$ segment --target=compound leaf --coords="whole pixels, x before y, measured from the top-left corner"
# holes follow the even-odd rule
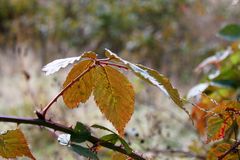
[[[86,52],[84,53],[80,56],[76,57],[72,57],[68,58],[60,59],[55,60],[49,63],[42,68],[42,71],[46,72],[46,75],[49,75],[54,73],[58,71],[62,68],[64,68],[68,66],[69,64],[73,64],[76,61],[78,61],[83,58],[94,59],[95,59],[97,55],[93,52]]]
[[[10,130],[5,133],[4,133],[0,135],[0,156],[4,157],[2,158],[7,158],[7,159],[20,157],[25,156],[30,158],[34,160],[36,160],[35,159],[30,151],[30,150],[27,143],[25,138],[21,130],[19,129],[15,129],[17,130]]]
[[[92,77],[92,73],[94,69],[93,67],[92,69],[83,75],[79,80],[74,83],[71,87],[64,91],[63,95],[63,99],[66,105],[70,108],[74,108],[78,106],[80,102],[83,103],[87,101],[90,96],[92,92],[93,84]],[[69,73],[63,85],[64,88],[81,74],[87,70],[94,62],[90,60],[85,60],[83,61],[82,61],[77,64],[75,64]]]
[[[94,98],[101,111],[105,116],[108,120],[110,120],[121,136],[123,134],[125,126],[130,119],[134,110],[134,91],[132,85],[124,75],[115,69],[111,67],[107,66],[99,66],[95,69],[94,78],[94,88],[93,95],[94,93]]]

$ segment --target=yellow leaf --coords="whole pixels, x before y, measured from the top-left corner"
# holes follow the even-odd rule
[[[111,159],[114,160],[127,160],[128,158],[128,156],[118,152],[114,152]]]
[[[110,120],[121,136],[123,134],[125,126],[130,119],[134,110],[134,92],[133,88],[131,84],[128,80],[123,74],[111,67],[107,66],[101,67],[103,66],[98,66],[95,71],[94,78],[94,90],[93,92],[95,100],[101,111],[105,116],[108,120]]]
[[[93,67],[91,70],[86,73],[76,82],[69,88],[63,93],[63,99],[66,105],[70,108],[74,108],[78,106],[80,102],[82,103],[86,102],[91,94],[93,86],[92,77],[92,73],[94,69]],[[63,85],[63,87],[65,87],[70,83],[77,77],[81,74],[93,64],[93,61],[89,60],[84,60],[86,61],[78,62],[80,63],[74,65],[67,77]]]
[[[34,160],[36,160],[35,159],[31,153],[28,147],[28,145],[24,136],[20,129],[15,129],[17,130],[12,130],[0,135],[0,156],[4,157],[2,158],[8,158],[6,159],[20,157],[25,156],[30,158]]]

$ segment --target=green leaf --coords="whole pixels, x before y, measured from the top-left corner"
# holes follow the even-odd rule
[[[78,121],[74,129],[74,134],[71,135],[71,140],[72,142],[76,142],[80,143],[85,141],[89,138],[91,134],[88,128],[83,123],[79,122]]]
[[[84,156],[84,157],[96,160],[99,160],[99,158],[98,158],[96,153],[93,152],[87,148],[83,147],[79,145],[73,144],[71,144],[71,149],[78,154]]]
[[[132,151],[132,150],[126,141],[121,137],[114,132],[107,128],[106,127],[95,124],[93,125],[92,126],[92,127],[108,131],[113,133],[114,134],[106,135],[106,138],[110,138],[114,136],[113,135],[117,136],[118,139],[124,147],[128,154],[129,152],[129,155]]]
[[[128,154],[132,153],[132,148],[130,148],[130,146],[128,144],[123,138],[119,137],[119,139],[121,143],[124,147]]]
[[[221,37],[226,40],[233,41],[240,39],[240,25],[238,24],[229,24],[220,29],[219,33],[217,34]]]
[[[121,62],[127,67],[131,70],[132,70],[135,75],[143,79],[153,85],[157,87],[166,95],[172,99],[175,103],[176,104],[181,107],[183,106],[183,103],[177,90],[174,88],[173,87],[168,79],[163,75],[154,70],[141,65],[136,65],[125,60],[124,60],[118,56],[114,53],[107,49],[106,50],[105,55],[112,60],[114,60],[118,62]]]
[[[117,134],[115,132],[105,127],[100,125],[95,124],[91,126],[91,127],[100,129],[108,131],[114,133],[112,134]]]
[[[109,142],[113,144],[115,144],[119,139],[119,137],[115,134],[107,134],[109,135],[102,136],[100,139],[104,141]]]

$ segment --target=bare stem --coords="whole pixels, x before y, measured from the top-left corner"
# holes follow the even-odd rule
[[[120,68],[122,68],[127,70],[129,69],[125,66],[119,64],[108,62],[103,61],[99,61],[100,63],[101,64],[113,66]]]
[[[59,131],[70,134],[74,134],[74,130],[61,124],[48,120],[44,119],[28,118],[24,118],[9,116],[0,116],[0,122],[10,122],[20,124],[29,124],[33,125],[42,126],[53,129],[54,130]],[[86,140],[93,144],[97,144],[106,148],[119,152],[128,156],[136,160],[145,160],[145,158],[144,158],[139,155],[134,153],[135,152],[129,153],[127,153],[127,151],[121,147],[105,141],[103,141],[98,138],[91,135]]]
[[[95,63],[89,67],[85,70],[72,81],[57,94],[48,104],[41,112],[36,112],[37,116],[41,119],[45,119],[46,114],[49,109],[53,104],[53,102],[54,104],[61,95],[62,97],[62,94],[76,82],[83,76],[93,68],[95,67]]]

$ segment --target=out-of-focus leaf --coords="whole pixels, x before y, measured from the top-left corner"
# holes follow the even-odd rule
[[[129,157],[128,156],[118,152],[114,152],[111,159],[114,160],[127,160]]]
[[[134,110],[134,92],[133,88],[131,84],[125,76],[121,73],[113,68],[109,66],[99,66],[95,68],[94,79],[94,88],[93,95],[94,93],[94,98],[101,111],[105,116],[108,120],[110,120],[121,136],[123,134],[125,126],[130,119]]]
[[[105,135],[100,138],[101,140],[109,142],[113,144],[114,144],[119,140],[119,136],[115,134],[107,134],[109,135]]]
[[[78,154],[84,156],[84,157],[96,160],[99,160],[96,154],[96,153],[93,152],[87,148],[83,147],[79,145],[73,144],[71,144],[71,149]]]
[[[54,60],[54,61],[49,63],[42,68],[42,71],[46,72],[46,75],[49,75],[54,73],[58,71],[62,68],[64,68],[68,66],[69,64],[73,64],[75,61],[79,61],[80,59],[85,58],[95,59],[97,55],[93,52],[86,52],[81,55],[82,56],[77,57],[73,57],[61,59]]]
[[[231,144],[225,143],[219,143],[214,145],[213,145],[208,152],[207,156],[207,160],[215,160],[222,155],[228,150],[231,148]],[[235,153],[232,152],[228,154],[223,160],[234,160],[238,159],[238,155],[239,154]]]
[[[118,62],[121,62],[125,65],[130,69],[139,77],[145,80],[151,84],[158,87],[158,88],[175,102],[178,106],[183,107],[183,103],[179,95],[178,91],[174,88],[173,87],[168,79],[163,75],[154,70],[141,65],[136,65],[124,60],[118,56],[114,53],[107,49],[106,50],[105,55],[109,58]]]
[[[196,96],[201,94],[206,88],[207,90],[207,88],[209,85],[209,83],[201,83],[197,85],[190,89],[190,90],[187,95],[187,99],[189,99]]]
[[[29,149],[28,145],[24,136],[21,130],[19,129],[15,129],[17,130],[10,130],[5,133],[4,133],[0,135],[0,156],[2,156],[4,158],[9,159],[25,156],[30,158],[34,160],[36,160],[35,159]]]
[[[199,72],[204,68],[210,65],[216,65],[218,68],[218,64],[225,59],[230,55],[231,55],[232,51],[232,49],[230,48],[225,49],[227,50],[223,50],[216,53],[216,54],[205,59],[195,68],[195,72]]]
[[[238,24],[229,24],[220,29],[220,32],[219,30],[218,35],[226,40],[233,41],[240,39],[240,25]]]
[[[88,128],[86,127],[88,126],[86,126],[80,122],[77,122],[77,123],[74,129],[74,134],[71,135],[71,140],[72,142],[76,142],[80,143],[86,141],[91,134]]]
[[[85,103],[88,99],[92,92],[93,87],[92,74],[92,73],[94,69],[93,67],[92,69],[83,75],[78,81],[74,83],[71,87],[64,91],[63,95],[63,99],[66,105],[70,108],[76,108],[79,104],[80,103]],[[91,66],[94,62],[90,60],[84,60],[86,61],[82,61],[77,64],[75,64],[69,73],[63,85],[63,87],[65,87],[81,74]]]
[[[69,134],[60,134],[58,137],[58,142],[62,145],[66,146],[69,145],[70,141],[70,139],[71,135]]]
[[[207,142],[218,140],[224,138],[226,132],[232,125],[235,120],[240,120],[239,117],[238,113],[240,112],[240,103],[236,101],[224,101],[216,105],[216,107],[211,111],[216,114],[214,115],[211,113],[208,114],[210,115],[207,121],[207,125],[208,129],[207,128],[208,134],[207,132],[208,138]]]

